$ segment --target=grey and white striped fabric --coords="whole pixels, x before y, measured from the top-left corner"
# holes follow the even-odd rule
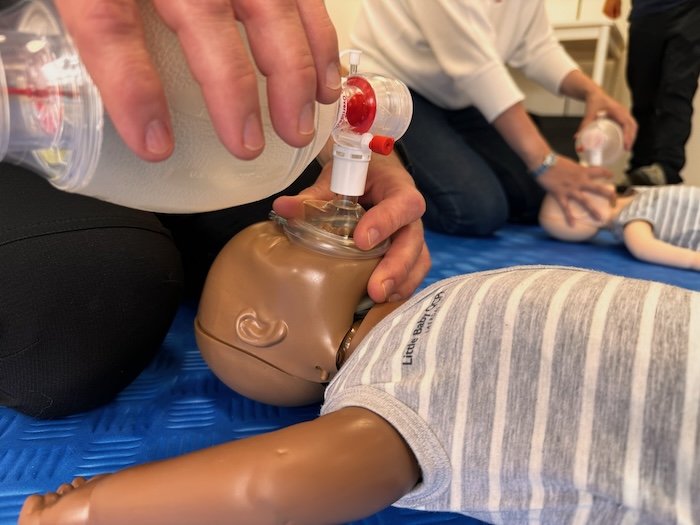
[[[399,430],[418,458],[424,479],[396,505],[427,510],[457,511],[491,523],[605,524],[650,523],[700,523],[700,293],[667,285],[572,268],[534,266],[510,268],[455,277],[430,286],[380,323],[361,344],[328,387],[322,414],[350,406],[365,407],[379,414]]]
[[[625,225],[634,220],[643,220],[651,224],[656,238],[677,246],[700,251],[700,186],[674,185],[647,187],[638,187],[632,188],[639,193],[620,213],[614,221],[612,231],[621,241]]]

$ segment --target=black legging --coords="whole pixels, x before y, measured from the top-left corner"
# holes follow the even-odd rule
[[[183,216],[157,216],[57,190],[40,177],[17,166],[0,163],[0,404],[35,417],[54,418],[90,409],[110,400],[139,374],[154,356],[169,328],[180,301],[184,283],[191,294],[198,294],[209,266],[220,249],[240,229],[267,216],[273,197],[253,204],[212,213]],[[294,194],[314,180],[318,170],[316,165],[283,193]]]

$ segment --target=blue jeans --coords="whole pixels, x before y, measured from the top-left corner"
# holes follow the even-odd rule
[[[524,163],[476,108],[471,107],[460,110],[443,110],[413,91],[414,104],[413,120],[402,140],[411,162],[417,187],[425,197],[427,208],[423,218],[425,226],[434,231],[453,235],[472,236],[490,235],[510,220],[516,222],[535,222],[544,191],[529,174]]]

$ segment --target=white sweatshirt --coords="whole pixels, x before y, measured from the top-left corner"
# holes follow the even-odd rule
[[[521,70],[526,76],[551,92],[558,93],[562,81],[577,66],[556,39],[547,17],[543,0],[363,0],[362,9],[351,35],[353,45],[363,51],[361,71],[380,73],[397,78],[438,106],[447,109],[459,109],[474,105],[490,123],[508,108],[523,100],[524,96],[510,75],[507,66]]]

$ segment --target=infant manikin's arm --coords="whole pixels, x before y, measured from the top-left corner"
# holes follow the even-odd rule
[[[219,524],[316,523],[340,523],[361,519],[388,506],[412,489],[419,479],[419,471],[415,458],[404,441],[391,425],[375,413],[359,408],[346,408],[311,421],[273,432],[224,444],[174,458],[130,468],[84,484],[77,488],[62,486],[63,495],[32,496],[25,502],[18,525],[150,525],[178,523],[215,525]]]
[[[660,240],[654,237],[652,225],[642,220],[634,220],[625,226],[623,235],[625,243],[630,252],[638,259],[652,263],[668,266],[700,271],[700,253],[686,248],[676,246]]]

